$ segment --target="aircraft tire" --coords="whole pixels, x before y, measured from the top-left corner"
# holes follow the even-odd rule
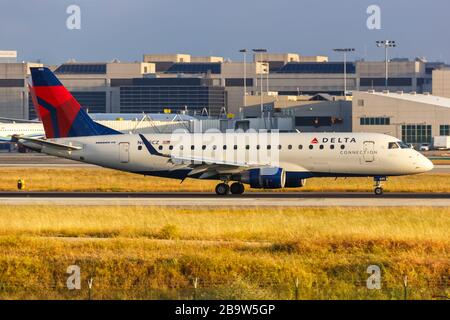
[[[230,187],[225,183],[220,183],[216,186],[215,191],[217,195],[227,195],[229,193],[230,189]]]
[[[231,185],[230,190],[232,194],[243,194],[245,190],[244,185],[242,183],[236,182]]]
[[[376,187],[374,190],[375,195],[379,195],[378,196],[383,194],[383,188],[379,187]]]

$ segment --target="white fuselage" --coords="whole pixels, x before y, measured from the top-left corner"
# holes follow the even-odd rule
[[[276,139],[264,137],[260,133],[194,134],[185,133],[180,135],[162,134],[143,135],[161,155],[152,154],[144,144],[139,135],[132,134],[52,139],[50,141],[82,148],[80,150],[68,151],[46,146],[40,150],[45,153],[110,168],[141,174],[179,178],[176,173],[180,170],[192,170],[192,164],[170,161],[170,157],[192,157],[205,159],[206,165],[214,165],[215,161],[239,163],[243,165],[230,168],[229,174],[238,174],[245,169],[245,165],[254,166],[269,166],[282,168],[287,172],[305,173],[305,177],[320,176],[387,176],[417,174],[431,170],[433,166],[429,160],[414,149],[401,147],[397,138],[383,134],[365,133],[279,133]],[[389,143],[397,143],[397,148],[390,148]]]
[[[14,136],[24,136],[37,137],[41,137],[45,136],[44,128],[42,123],[0,123],[0,136],[1,140],[10,140]]]

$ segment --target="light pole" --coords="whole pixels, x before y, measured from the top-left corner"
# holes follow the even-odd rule
[[[355,50],[354,48],[336,48],[332,50],[334,51],[343,53],[344,61],[344,97],[346,97],[347,93],[347,53],[352,52],[356,51]]]
[[[379,41],[376,41],[377,48],[378,47],[384,47],[385,49],[385,88],[387,91],[388,87],[388,48],[392,47],[396,47],[396,42],[391,40],[383,40]]]
[[[261,68],[260,77],[260,109],[262,116],[263,114],[263,95],[262,97],[263,91],[263,73]],[[264,49],[261,48],[257,49],[252,49],[252,50],[255,54],[259,52],[260,56],[259,62],[262,63],[262,53],[268,52],[267,51],[267,49]],[[257,60],[256,58],[255,60]]]
[[[244,102],[244,107],[245,107],[247,103],[246,102],[247,89],[246,84],[246,77],[247,79],[246,72],[246,58],[248,50],[246,49],[242,49],[238,51],[242,53],[243,53],[244,69]]]

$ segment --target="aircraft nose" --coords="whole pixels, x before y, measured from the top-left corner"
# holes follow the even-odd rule
[[[417,164],[416,163],[417,169],[421,172],[426,172],[431,171],[434,167],[433,163],[427,158],[425,156],[421,155],[420,154],[420,159],[418,159]]]
[[[424,158],[421,164],[422,169],[423,167],[424,172],[427,172],[433,170],[434,166],[434,165],[428,158],[424,157],[422,158]]]

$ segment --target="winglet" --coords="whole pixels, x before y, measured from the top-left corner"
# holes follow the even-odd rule
[[[147,139],[141,134],[139,134],[139,135],[143,142],[145,146],[151,155],[164,156],[164,155],[157,151]]]

